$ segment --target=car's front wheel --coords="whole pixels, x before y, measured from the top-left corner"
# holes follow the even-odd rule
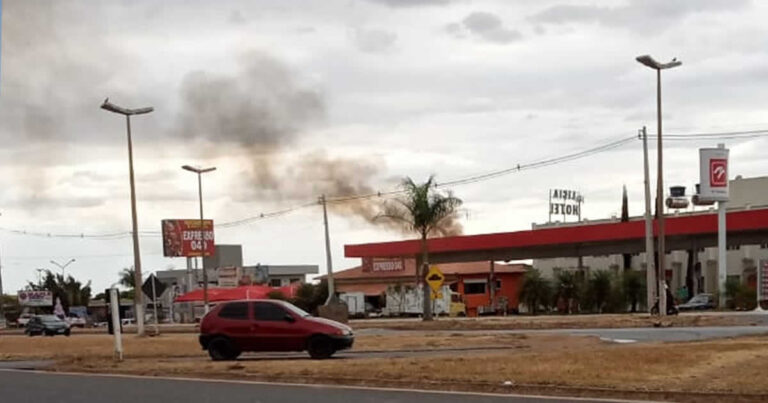
[[[335,352],[332,340],[329,337],[321,335],[317,335],[310,338],[308,342],[307,349],[309,354],[311,358],[316,359],[326,359],[331,357]]]
[[[208,345],[208,352],[212,360],[216,361],[235,360],[241,353],[232,341],[224,337],[217,337],[210,341]]]

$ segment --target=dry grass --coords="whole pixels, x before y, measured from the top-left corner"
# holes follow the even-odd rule
[[[516,329],[560,329],[583,328],[629,328],[652,327],[657,320],[646,314],[603,314],[601,315],[562,315],[540,316],[520,316],[465,318],[459,319],[443,318],[430,322],[423,322],[416,320],[400,320],[396,319],[368,320],[353,321],[352,326],[357,329],[376,328],[383,328],[397,330],[493,330]],[[755,317],[732,315],[681,315],[664,318],[665,325],[680,327],[715,326],[755,325]]]
[[[0,360],[23,359],[55,359],[60,360],[73,359],[112,358],[113,340],[109,335],[84,334],[71,337],[42,337],[6,336],[0,337]],[[417,335],[357,335],[353,351],[361,352],[374,351],[414,350],[443,348],[476,347],[510,347],[521,345],[520,341],[526,339],[527,335],[468,335],[464,334],[438,335],[433,334]],[[189,334],[171,334],[154,337],[140,338],[133,335],[123,335],[124,352],[132,358],[161,358],[204,357],[205,353],[198,344],[197,335]]]
[[[689,401],[705,400],[701,392],[743,394],[738,397],[709,396],[708,401],[742,400],[745,394],[759,394],[746,400],[768,400],[768,384],[762,381],[768,370],[768,336],[698,342],[622,345],[603,343],[594,338],[545,335],[477,335],[431,335],[359,336],[355,350],[359,351],[470,346],[499,346],[514,347],[497,351],[469,352],[450,351],[437,355],[402,358],[367,358],[363,355],[355,358],[317,361],[300,357],[262,358],[256,356],[233,362],[211,362],[200,350],[193,335],[172,335],[141,339],[131,336],[125,337],[126,361],[117,364],[111,360],[112,340],[105,336],[85,336],[42,338],[0,337],[0,359],[52,358],[58,360],[54,370],[128,373],[145,375],[196,376],[210,378],[327,382],[378,385],[417,385],[423,387],[497,390],[504,381],[512,381],[516,388],[547,387],[537,392],[552,393],[552,386],[589,389],[604,388],[622,391],[624,397],[639,397],[627,391],[661,391],[686,392],[671,398],[690,397]],[[651,397],[669,399],[669,395],[641,395]]]

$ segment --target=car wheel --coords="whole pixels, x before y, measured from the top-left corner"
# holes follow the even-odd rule
[[[307,348],[309,354],[311,358],[316,359],[326,359],[331,357],[335,352],[332,341],[329,337],[320,335],[310,337]]]
[[[208,351],[210,356],[213,361],[235,360],[240,354],[240,350],[227,338],[223,337],[217,337],[210,341],[208,347]]]
[[[66,331],[65,329],[64,335],[68,337],[71,335],[71,331],[72,330],[68,329]]]

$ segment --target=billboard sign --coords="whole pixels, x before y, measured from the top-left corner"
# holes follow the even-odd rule
[[[729,150],[724,148],[704,148],[699,150],[700,158],[700,179],[698,200],[707,201],[728,201],[729,197],[728,170],[728,162]]]
[[[200,220],[196,219],[168,219],[162,220],[163,252],[165,257],[187,257],[212,256],[215,254],[215,250],[213,224],[213,220],[204,220],[202,234],[200,230]]]
[[[18,301],[21,306],[53,306],[53,293],[50,291],[18,291]]]
[[[268,266],[257,265],[255,266],[245,266],[241,267],[237,266],[227,266],[217,268],[218,286],[221,287],[234,287],[261,284],[267,283],[268,279]]]
[[[363,258],[363,272],[397,272],[405,270],[405,263],[403,258],[386,258],[388,259],[380,258]]]

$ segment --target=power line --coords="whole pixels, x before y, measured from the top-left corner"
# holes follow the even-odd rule
[[[437,183],[435,187],[453,187],[481,182],[518,172],[546,167],[572,161],[621,147],[637,139],[637,135],[612,141],[586,150],[523,164],[518,164],[512,167],[445,182]],[[119,240],[131,236],[131,231],[126,231],[96,234],[77,233],[61,234],[46,232],[39,232],[4,228],[0,227],[0,231],[16,234],[52,238],[88,239],[101,240]],[[713,133],[665,134],[663,138],[671,140],[735,139],[745,139],[768,136],[768,130],[754,130],[750,131],[737,131]],[[227,222],[215,224],[216,228],[227,229],[249,224],[258,221],[284,216],[301,209],[318,205],[318,201],[312,201],[300,205]],[[368,199],[386,197],[404,193],[404,190],[390,190],[381,192],[347,196],[329,197],[327,203],[336,204]],[[162,232],[156,231],[139,231],[139,237],[160,237]],[[656,134],[649,134],[648,137],[655,138]]]

